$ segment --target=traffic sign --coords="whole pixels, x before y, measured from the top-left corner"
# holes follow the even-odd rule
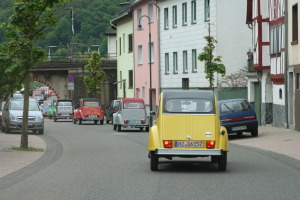
[[[74,76],[71,76],[71,75],[67,77],[67,81],[70,82],[74,82]]]

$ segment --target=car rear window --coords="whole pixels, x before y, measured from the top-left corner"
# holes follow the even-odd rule
[[[236,112],[241,112],[248,111],[252,110],[252,109],[248,102],[244,100],[236,100],[238,101],[234,101],[222,102],[220,105],[220,113],[222,114],[226,114]]]
[[[168,99],[165,104],[165,109],[167,112],[184,113],[190,113],[188,112],[197,113],[211,113],[213,110],[213,103],[208,99],[190,99],[174,98],[170,98],[172,99]]]
[[[144,104],[143,103],[135,102],[128,102],[124,103],[124,109],[143,109],[144,108]]]
[[[72,106],[72,102],[58,102],[58,106]]]
[[[84,106],[93,107],[100,106],[99,103],[100,102],[92,101],[85,101],[84,104]]]

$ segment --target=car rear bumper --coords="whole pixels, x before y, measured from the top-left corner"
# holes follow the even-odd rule
[[[65,115],[60,115],[62,116],[55,116],[56,119],[73,119],[73,116],[67,115],[63,116]]]
[[[220,149],[173,149],[163,148],[159,148],[156,150],[156,154],[158,155],[165,156],[210,156],[214,155],[219,156],[217,155],[222,155],[222,150]]]
[[[83,121],[99,121],[104,120],[104,118],[82,118]]]
[[[149,125],[147,124],[121,124],[121,127],[126,128],[142,128],[149,127]]]
[[[226,128],[228,133],[245,132],[252,132],[250,131],[258,129],[258,122],[256,121],[252,121],[254,122],[247,122],[231,124],[230,123],[226,124],[225,122],[225,124],[221,124],[221,126],[224,126]],[[244,127],[243,129],[239,130],[234,130],[235,128],[238,129],[238,127]]]

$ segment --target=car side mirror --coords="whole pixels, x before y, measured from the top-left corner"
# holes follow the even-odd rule
[[[152,116],[156,115],[156,112],[155,111],[151,111],[150,114]]]

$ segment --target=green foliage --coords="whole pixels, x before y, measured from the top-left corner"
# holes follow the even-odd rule
[[[88,91],[94,98],[97,93],[102,93],[101,84],[105,79],[106,74],[105,73],[103,69],[101,67],[101,60],[100,55],[96,52],[92,52],[92,55],[88,63],[85,67],[85,71],[86,69],[90,74],[90,76],[85,76],[84,79],[84,83],[87,88]]]
[[[198,60],[206,62],[205,63],[205,67],[206,79],[210,80],[209,81],[210,88],[212,88],[214,86],[214,82],[215,78],[214,77],[214,73],[221,74],[223,78],[224,77],[226,73],[226,69],[224,65],[221,60],[222,57],[220,56],[214,56],[215,44],[217,44],[217,40],[213,39],[215,38],[210,35],[210,23],[208,29],[209,35],[204,37],[204,38],[207,42],[207,45],[203,48],[203,52],[198,55]]]

